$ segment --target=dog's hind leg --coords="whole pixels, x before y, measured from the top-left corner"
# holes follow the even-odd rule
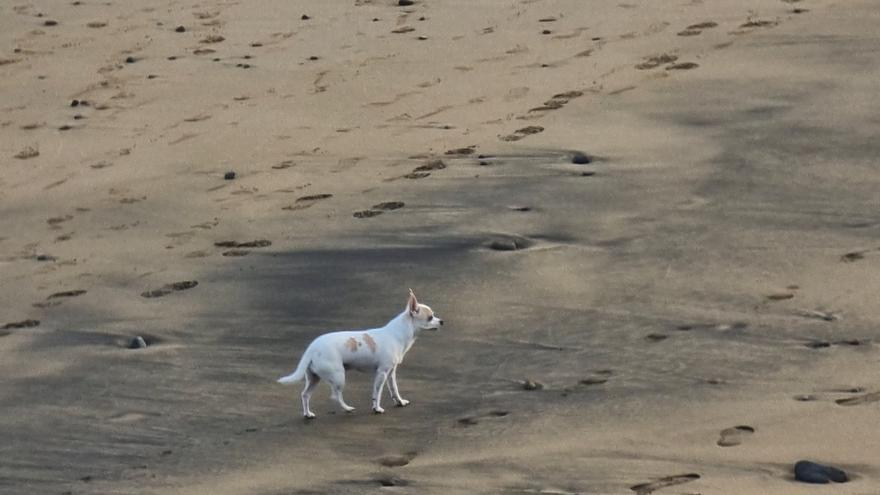
[[[319,383],[321,378],[316,374],[308,370],[305,377],[306,385],[301,395],[303,407],[303,414],[306,419],[314,419],[316,416],[310,409],[309,403],[311,395]]]
[[[409,404],[411,402],[402,398],[399,392],[396,377],[396,371],[397,365],[390,371],[389,384],[389,390],[391,394],[392,399],[398,406],[403,407]]]
[[[384,409],[380,405],[382,390],[384,387],[390,370],[381,368],[376,371],[377,373],[374,382],[372,401],[372,408],[375,413],[379,414],[384,413]]]
[[[339,370],[324,378],[326,378],[331,388],[331,398],[337,401],[341,408],[347,412],[351,412],[355,410],[355,408],[348,405],[344,401],[342,392],[345,384],[345,375],[344,370]]]

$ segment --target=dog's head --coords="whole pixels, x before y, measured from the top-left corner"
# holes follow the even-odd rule
[[[420,304],[412,290],[410,288],[409,297],[407,303],[407,312],[412,319],[414,324],[418,329],[431,330],[437,330],[443,325],[443,321],[439,316],[435,314],[431,308],[424,304]]]

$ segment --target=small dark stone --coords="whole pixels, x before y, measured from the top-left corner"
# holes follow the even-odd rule
[[[820,464],[810,461],[803,460],[797,462],[794,467],[795,479],[802,482],[817,484],[827,484],[831,481],[842,483],[849,481],[847,474],[843,471],[834,467]]]
[[[522,385],[523,389],[529,391],[540,390],[544,388],[543,384],[539,382],[531,380],[525,380]]]
[[[144,338],[140,336],[137,336],[133,338],[128,347],[130,349],[140,349],[147,348],[148,345]]]
[[[571,162],[574,164],[590,164],[592,161],[590,157],[583,153],[577,152],[572,155]]]
[[[224,174],[224,179],[227,180],[234,180],[236,177],[236,173],[233,171],[229,171]]]
[[[185,27],[181,25],[182,26],[178,26],[175,28],[175,32],[180,33],[182,33],[186,31],[186,29]]]
[[[401,6],[411,6],[415,4],[414,0],[399,0],[398,5]]]
[[[301,17],[301,20],[309,20],[310,18],[311,17],[305,14],[304,13]]]
[[[136,59],[134,57],[130,56],[125,59],[125,63],[130,64],[135,63],[136,61]]]
[[[77,107],[80,105],[80,101],[77,99],[73,99],[70,104],[71,107]]]

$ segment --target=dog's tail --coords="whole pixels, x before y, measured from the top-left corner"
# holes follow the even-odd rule
[[[303,355],[296,369],[292,374],[282,377],[276,381],[279,383],[288,384],[295,383],[303,379],[310,362],[310,353],[308,349]]]

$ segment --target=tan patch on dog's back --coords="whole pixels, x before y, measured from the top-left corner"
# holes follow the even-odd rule
[[[345,345],[351,352],[356,352],[358,348],[358,344],[357,340],[353,337],[350,337],[350,338],[346,340]]]
[[[375,341],[369,334],[365,333],[363,335],[364,340],[369,348],[370,348],[371,352],[375,354],[377,350],[377,345]]]

